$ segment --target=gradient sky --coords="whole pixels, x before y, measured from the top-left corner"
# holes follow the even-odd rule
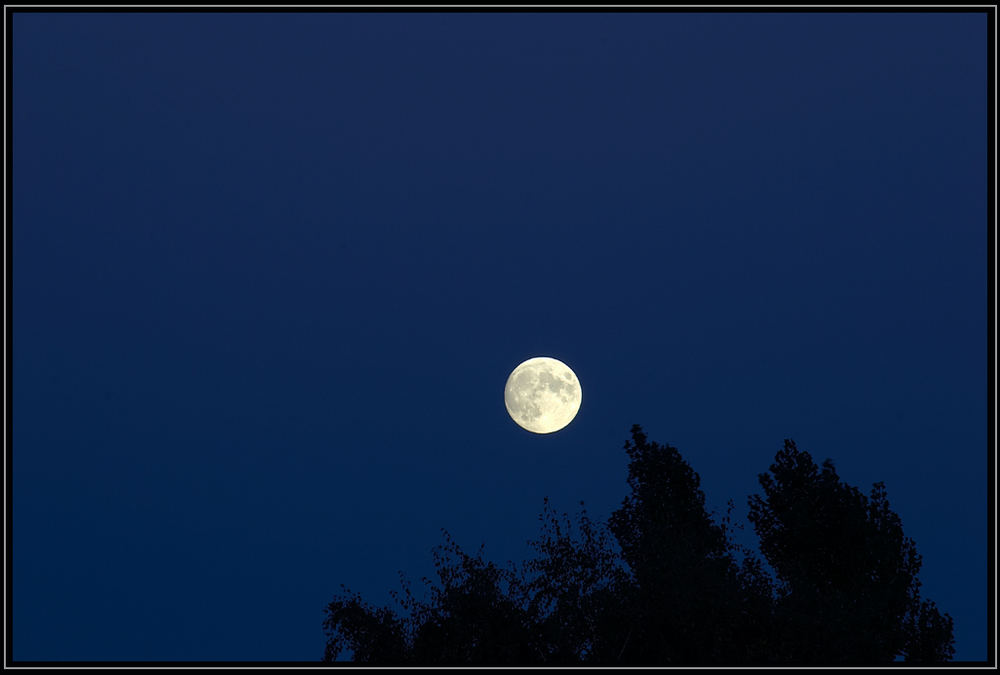
[[[987,15],[983,13],[762,14],[109,14],[16,12],[13,24],[13,658],[20,660],[317,660],[323,654],[322,610],[343,583],[382,604],[402,569],[415,579],[432,572],[431,553],[445,527],[460,544],[497,560],[524,559],[545,496],[571,513],[583,499],[593,517],[605,519],[627,493],[624,442],[636,422],[656,441],[675,445],[701,476],[709,507],[721,512],[731,497],[745,523],[746,501],[787,437],[866,492],[879,479],[923,557],[922,592],[955,618],[956,659],[986,659],[987,499]],[[514,425],[502,404],[505,379],[518,362],[541,354],[564,360],[582,380],[583,406],[572,425],[552,436],[535,436]]]

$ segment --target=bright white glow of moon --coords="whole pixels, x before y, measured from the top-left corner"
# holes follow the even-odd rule
[[[511,417],[518,425],[531,432],[541,434],[551,433],[566,427],[576,416],[582,400],[581,386],[575,374],[567,365],[556,359],[548,357],[537,357],[526,360],[516,367],[507,380],[504,397],[507,410]]]

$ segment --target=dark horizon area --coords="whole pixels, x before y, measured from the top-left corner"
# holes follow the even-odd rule
[[[555,510],[607,519],[627,495],[625,441],[633,423],[677,450],[700,476],[708,508],[722,515],[730,499],[753,547],[746,502],[787,437],[865,493],[879,480],[923,560],[921,592],[954,618],[955,662],[988,659],[988,325],[989,13],[979,12],[570,13],[38,13],[9,11],[10,59],[11,469],[12,657],[17,661],[318,661],[324,655],[323,609],[343,583],[376,603],[390,603],[400,570],[414,580],[433,572],[431,553],[445,528],[461,546],[499,562],[524,559],[546,496]],[[536,355],[559,358],[579,376],[583,405],[568,427],[549,435],[533,435],[513,423],[504,406],[504,382],[517,364]]]

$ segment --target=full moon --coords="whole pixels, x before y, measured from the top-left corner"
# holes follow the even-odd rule
[[[565,427],[575,418],[582,400],[581,386],[575,374],[567,365],[556,359],[548,357],[536,357],[527,360],[516,367],[510,375],[505,386],[504,399],[507,410],[511,417],[519,426],[533,433],[544,434],[555,432]]]

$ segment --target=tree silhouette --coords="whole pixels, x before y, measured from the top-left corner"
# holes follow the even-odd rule
[[[632,492],[610,519],[609,526],[621,547],[622,556],[630,571],[630,610],[627,622],[631,637],[621,656],[628,662],[673,664],[717,663],[755,660],[762,648],[754,626],[768,621],[768,604],[760,595],[768,590],[753,582],[752,574],[757,568],[748,566],[741,575],[724,528],[714,522],[707,511],[699,477],[674,448],[650,442],[638,426],[632,428],[632,440],[624,445],[629,457],[628,482]]]
[[[952,656],[951,617],[940,615],[932,603],[921,603],[917,576],[922,562],[912,539],[904,536],[899,517],[890,509],[884,484],[875,483],[869,497],[840,480],[829,458],[819,468],[807,452],[801,451],[788,439],[768,472],[758,477],[765,494],[751,496],[749,517],[760,538],[760,548],[779,578],[775,610],[782,642],[776,656],[782,660],[831,663],[852,662],[874,663],[892,661],[899,654],[912,661],[943,661]]]
[[[764,494],[749,497],[750,519],[759,537],[761,553],[775,573],[773,580],[754,551],[734,542],[728,513],[718,524],[707,510],[698,475],[674,447],[651,442],[636,424],[627,443],[629,494],[605,524],[594,522],[582,508],[573,521],[544,501],[539,538],[530,542],[534,558],[502,567],[485,559],[483,547],[473,556],[464,551],[448,536],[433,552],[437,581],[424,578],[425,596],[419,599],[401,574],[402,590],[392,593],[397,607],[373,607],[345,588],[326,608],[327,662],[345,655],[359,663],[416,664],[570,665],[575,664],[652,665],[739,664],[877,664],[901,658],[918,663],[938,663],[952,658],[952,619],[919,595],[920,558],[911,539],[904,537],[899,517],[890,509],[884,484],[876,483],[869,497],[840,481],[829,459],[820,468],[789,439],[759,481]]]

